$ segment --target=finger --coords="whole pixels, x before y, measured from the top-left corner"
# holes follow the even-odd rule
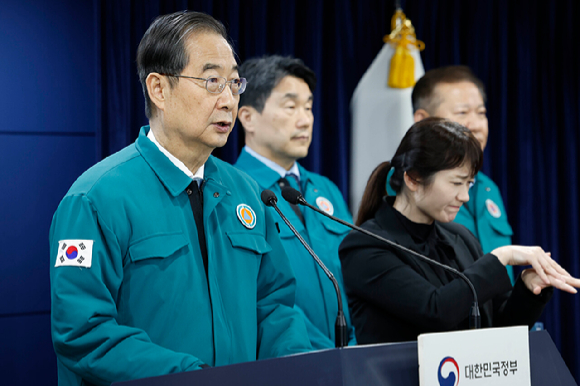
[[[542,251],[538,254],[538,259],[540,264],[543,268],[545,273],[564,281],[566,277],[570,276],[567,271],[566,271],[546,253]]]
[[[552,286],[561,290],[572,294],[576,294],[577,290],[573,287],[566,283],[558,279],[553,279],[552,282]]]
[[[563,280],[568,277],[572,277],[569,273],[554,260],[550,258],[549,261],[550,265],[558,274],[561,278]]]
[[[548,277],[540,260],[536,258],[536,259],[532,258],[530,262],[529,262],[534,270],[546,285],[551,285],[551,283]]]
[[[578,288],[580,288],[580,279],[570,276],[569,277],[565,277],[562,281],[571,286]]]

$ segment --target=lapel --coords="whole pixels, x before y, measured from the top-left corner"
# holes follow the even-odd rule
[[[173,164],[169,158],[162,153],[156,145],[147,138],[147,134],[150,129],[148,125],[141,128],[136,144],[136,148],[155,173],[161,182],[174,198],[185,192],[186,187],[191,183],[191,179],[182,171]]]
[[[280,175],[275,171],[271,169],[259,160],[251,155],[243,149],[236,163],[237,167],[251,176],[258,184],[263,189],[271,189],[278,186],[277,182],[280,178]]]
[[[227,195],[231,195],[231,191],[223,183],[220,172],[216,164],[216,160],[214,156],[210,156],[205,164],[203,192],[204,202],[204,226],[209,230],[207,220],[211,214],[223,199]]]
[[[469,249],[463,240],[456,234],[451,232],[444,227],[440,223],[436,222],[435,229],[440,242],[441,242],[453,249],[456,263],[457,263],[458,267],[461,272],[474,263],[474,260]]]

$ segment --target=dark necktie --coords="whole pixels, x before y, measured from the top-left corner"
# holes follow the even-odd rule
[[[290,186],[300,191],[300,187],[297,178],[294,174],[289,173],[285,176],[287,177],[283,177],[277,182],[282,190],[286,186]],[[290,203],[289,204],[302,223],[305,224],[305,220],[302,212],[298,206],[294,204]]]
[[[194,218],[196,225],[198,236],[198,240],[201,252],[206,275],[206,279],[208,276],[208,256],[203,220],[203,191],[195,179],[187,188],[186,191],[189,197],[190,204],[192,208]],[[201,184],[203,185],[203,180]]]
[[[292,173],[287,173],[285,177],[288,181],[292,187],[300,192],[302,192],[300,185],[300,182],[298,176]]]

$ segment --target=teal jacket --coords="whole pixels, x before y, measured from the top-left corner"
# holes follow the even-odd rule
[[[186,190],[191,181],[146,137],[149,127],[143,127],[135,143],[90,168],[73,185],[60,204],[54,216],[50,232],[51,268],[51,331],[58,362],[59,385],[81,385],[84,381],[105,386],[112,382],[198,369],[204,364],[218,366],[309,351],[311,347],[302,318],[293,308],[295,299],[295,279],[288,259],[281,244],[273,219],[260,200],[260,189],[253,180],[230,165],[210,156],[205,165],[204,202],[204,223],[209,259],[207,280],[202,260],[194,218]],[[57,266],[61,240],[93,240],[91,267]],[[255,226],[249,230],[236,215],[239,204],[247,204],[255,214]]]
[[[484,255],[499,247],[513,244],[511,239],[513,231],[508,221],[501,194],[498,187],[491,179],[481,172],[476,175],[474,184],[469,191],[470,199],[467,203],[462,206],[456,217],[455,222],[462,224],[472,232],[480,242]],[[508,274],[513,285],[514,281],[513,267],[507,265]]]
[[[291,231],[282,221],[274,210],[270,208],[272,214],[280,224],[280,237],[296,276],[296,308],[304,317],[312,346],[316,349],[333,348],[335,344],[334,326],[338,309],[335,289],[331,282]],[[338,251],[338,246],[350,229],[309,209],[302,208],[306,225],[303,224],[287,202],[281,197],[281,190],[277,182],[280,178],[279,174],[248,153],[243,149],[235,165],[255,179],[261,189],[271,189],[278,198],[278,205],[280,209],[337,279],[342,294],[343,306],[348,327],[349,345],[356,345],[356,340],[348,308]],[[352,223],[352,217],[340,191],[329,179],[308,171],[299,165],[301,189],[306,200],[313,205],[317,205],[316,201],[320,197],[326,198],[334,208],[333,215]]]

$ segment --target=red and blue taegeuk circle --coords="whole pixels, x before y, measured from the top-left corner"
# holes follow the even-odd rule
[[[66,251],[66,257],[71,260],[76,258],[78,255],[78,251],[76,247],[74,246],[70,246]]]

